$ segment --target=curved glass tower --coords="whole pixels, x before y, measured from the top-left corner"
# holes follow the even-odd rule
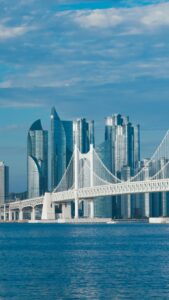
[[[32,125],[29,130],[28,134],[27,145],[27,154],[28,182],[28,198],[31,198],[40,196],[44,194],[48,189],[48,132],[44,130],[43,129],[40,120],[36,120]]]
[[[54,107],[53,107],[51,111],[51,188],[52,190],[57,186],[61,179],[72,156],[73,150],[73,122],[71,121],[62,121],[59,117]]]

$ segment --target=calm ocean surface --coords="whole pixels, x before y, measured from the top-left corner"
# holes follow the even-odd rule
[[[65,299],[169,299],[169,225],[132,224],[100,225],[69,225],[47,224],[0,224],[0,300],[7,299],[12,299],[33,300],[40,299],[42,300]]]

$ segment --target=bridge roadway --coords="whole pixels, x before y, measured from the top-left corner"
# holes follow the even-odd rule
[[[160,179],[156,180],[149,180],[130,182],[128,181],[121,183],[105,185],[90,187],[78,189],[78,191],[76,191],[78,200],[79,199],[89,199],[102,196],[113,196],[129,194],[147,193],[160,192],[165,192],[169,191],[169,179]],[[52,193],[52,202],[63,202],[72,200],[75,196],[75,190],[70,190],[64,192]]]
[[[126,182],[99,186],[90,187],[78,189],[78,192],[73,189],[68,191],[53,193],[51,193],[51,202],[57,203],[68,202],[75,199],[75,193],[79,200],[82,199],[89,199],[102,196],[108,196],[112,195],[112,196],[129,194],[148,193],[161,192],[165,192],[169,191],[169,179],[160,179],[156,180],[150,180],[130,182]],[[8,203],[9,209],[14,210],[19,209],[23,209],[27,207],[31,207],[33,208],[39,205],[43,205],[44,197],[37,197],[39,198],[28,199],[20,201],[12,202]]]
[[[13,210],[18,209],[23,209],[27,207],[30,207],[35,208],[36,206],[43,205],[43,203],[44,197],[42,197],[44,196],[30,199],[16,201],[7,203],[8,207]]]

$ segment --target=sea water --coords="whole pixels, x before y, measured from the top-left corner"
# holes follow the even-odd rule
[[[34,300],[77,299],[169,299],[169,225],[131,224],[80,225],[52,224],[0,224],[0,300],[12,299],[23,300]]]

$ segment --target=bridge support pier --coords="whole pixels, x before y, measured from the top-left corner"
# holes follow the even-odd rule
[[[42,220],[55,220],[55,210],[54,210],[55,208],[52,202],[52,200],[51,193],[45,193],[44,199],[43,201],[42,216]]]
[[[9,221],[12,221],[12,212],[9,208]]]
[[[32,207],[31,218],[32,222],[33,221],[36,219],[35,216],[36,218],[35,213],[35,207]]]
[[[18,220],[18,216],[17,211],[14,211],[13,216],[14,214],[14,221]]]
[[[93,219],[94,217],[94,199],[91,199],[90,202],[90,218]]]
[[[21,208],[19,211],[19,221],[22,221],[23,219],[23,210]]]
[[[62,218],[65,219],[71,219],[71,203],[63,203],[62,206]]]
[[[79,201],[77,195],[75,197],[75,219],[78,219],[79,217]]]
[[[149,193],[145,193],[144,198],[144,215],[149,218],[150,216],[150,194]]]
[[[4,203],[4,213],[3,211],[4,215],[4,221],[6,221],[6,205]]]

